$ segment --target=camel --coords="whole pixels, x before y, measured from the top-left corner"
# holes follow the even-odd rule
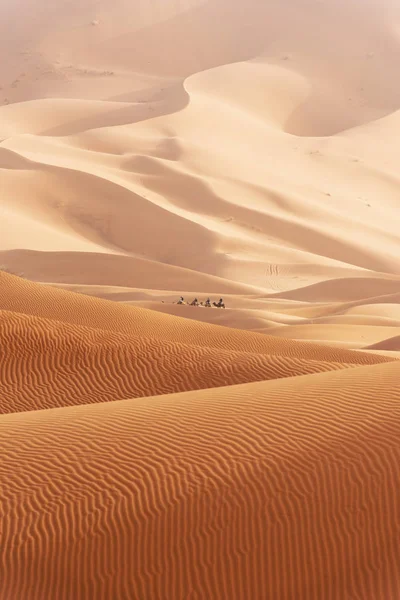
[[[213,306],[219,308],[224,308],[225,310],[225,305],[222,299],[220,299],[218,303],[214,302],[213,301]]]

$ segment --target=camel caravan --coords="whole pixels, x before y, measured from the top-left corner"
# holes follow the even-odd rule
[[[225,303],[224,303],[222,298],[217,302],[212,302],[212,305],[209,297],[205,302],[201,301],[200,303],[196,297],[192,302],[186,302],[184,298],[181,296],[177,303],[177,304],[182,305],[186,304],[191,306],[204,307],[210,308],[213,307],[220,308],[224,308],[225,310]]]

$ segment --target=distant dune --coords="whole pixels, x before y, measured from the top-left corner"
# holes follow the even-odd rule
[[[1,600],[398,600],[400,596],[399,495],[400,483],[400,237],[399,233],[400,7],[394,0],[148,0],[36,0],[0,0],[0,297],[0,519]],[[226,308],[189,305],[195,297],[201,302],[223,298]]]
[[[198,347],[212,348],[217,352],[221,350],[294,358],[353,364],[373,364],[386,361],[386,359],[368,354],[337,348],[293,341],[246,331],[226,328],[144,309],[139,307],[132,307],[33,283],[5,273],[0,273],[0,310],[35,316],[85,327],[142,338],[156,339]]]
[[[246,305],[224,315],[224,325],[263,331],[287,324],[281,314],[304,303],[326,302],[325,316],[336,314],[342,327],[340,340],[301,321],[303,339],[331,342],[357,349],[382,340],[372,331],[356,339],[335,309],[335,302],[359,301],[365,304],[383,294],[397,293],[400,285],[397,155],[395,131],[399,124],[400,85],[396,76],[400,45],[395,24],[400,19],[400,11],[391,0],[379,11],[376,2],[292,0],[248,3],[198,0],[136,2],[62,3],[55,10],[23,0],[17,4],[3,3],[0,8],[1,46],[7,49],[8,60],[0,66],[0,166],[2,175],[0,267],[37,281],[95,287],[91,292],[102,296],[108,286],[139,289],[153,297],[152,309],[173,310],[168,294],[247,295]],[[275,311],[254,315],[254,294],[276,298]],[[208,312],[210,321],[222,318]],[[366,317],[362,327],[370,328]]]

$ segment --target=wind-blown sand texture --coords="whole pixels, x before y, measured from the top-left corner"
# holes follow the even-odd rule
[[[0,598],[59,599],[112,598],[320,598],[322,589],[327,598],[395,598],[400,591],[398,531],[400,522],[395,494],[399,479],[400,390],[398,361],[385,357],[310,344],[205,324],[39,285],[7,274],[0,274],[1,412],[0,423],[0,478],[4,482],[0,508],[3,537],[1,556],[4,574]],[[324,360],[311,358],[319,353]]]
[[[400,592],[399,563],[399,505],[395,498],[399,482],[399,407],[398,364],[392,363],[335,372],[296,378],[180,394],[1,416],[1,475],[8,482],[1,501],[4,525],[2,598],[286,598],[316,599],[325,598],[396,598]]]
[[[0,589],[0,600],[395,600],[400,599],[400,255],[399,212],[400,6],[393,0],[102,0],[0,1]],[[175,304],[182,294],[186,300],[225,299],[226,310]]]

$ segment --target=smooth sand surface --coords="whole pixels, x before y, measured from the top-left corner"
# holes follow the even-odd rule
[[[0,0],[0,593],[0,600],[392,600],[399,599],[400,317],[399,155],[400,109],[400,7],[394,0],[92,0]],[[186,301],[224,298],[226,310],[176,304],[181,294]]]

